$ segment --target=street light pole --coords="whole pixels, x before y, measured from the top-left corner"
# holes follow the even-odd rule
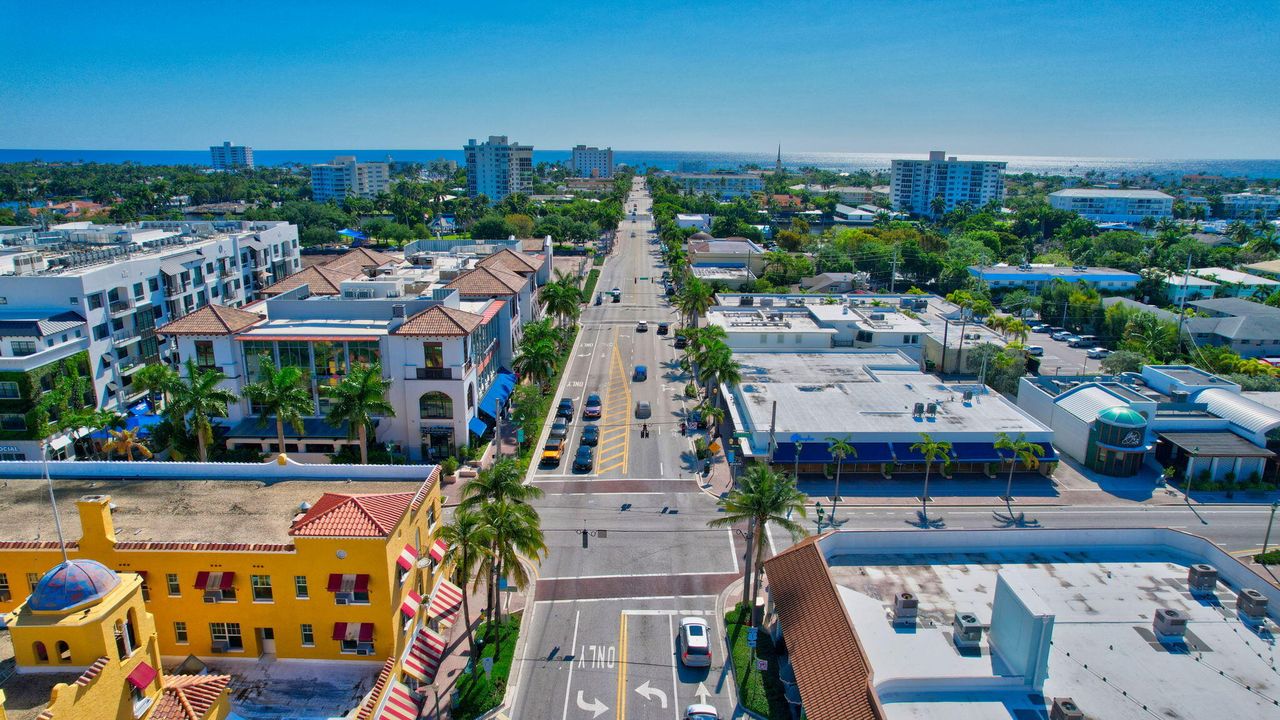
[[[1278,507],[1280,507],[1280,501],[1274,501],[1271,506],[1271,510],[1266,532],[1264,537],[1264,541],[1262,551],[1262,555],[1266,555],[1268,551],[1270,534],[1271,534],[1272,527]]]

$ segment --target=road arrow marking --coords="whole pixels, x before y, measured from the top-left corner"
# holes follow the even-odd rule
[[[596,718],[610,709],[603,703],[597,698],[594,698],[592,704],[587,704],[584,700],[583,691],[579,690],[576,697],[577,706],[582,710],[593,712],[593,718]]]
[[[708,690],[703,682],[700,682],[697,690],[695,694],[698,698],[700,704],[707,704],[707,699],[711,694]]]
[[[650,687],[649,682],[646,680],[642,685],[636,688],[636,692],[651,701],[656,694],[660,701],[660,707],[664,710],[667,706],[667,697],[664,691],[658,688]]]

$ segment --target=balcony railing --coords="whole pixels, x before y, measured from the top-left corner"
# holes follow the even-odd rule
[[[114,332],[111,336],[113,341],[118,345],[126,344],[133,341],[140,340],[141,336],[138,331],[130,330],[121,330]]]
[[[125,312],[129,310],[133,307],[132,303],[128,300],[117,300],[109,303],[109,310],[111,314],[115,314]]]
[[[454,379],[454,369],[451,367],[437,368],[415,367],[407,367],[405,378],[409,380],[449,380]]]

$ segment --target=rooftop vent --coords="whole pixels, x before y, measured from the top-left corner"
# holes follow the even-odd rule
[[[974,392],[971,390],[964,390],[962,396],[964,403],[971,403],[974,397]]]
[[[983,631],[983,627],[975,614],[967,612],[957,612],[953,621],[953,641],[957,649],[964,650],[977,649],[980,645]]]
[[[938,403],[934,402],[927,403],[926,411],[927,415],[931,417],[936,416],[939,407]]]
[[[1072,698],[1054,698],[1050,714],[1050,720],[1085,720],[1085,715],[1076,704]]]
[[[868,315],[868,319],[874,321],[881,321],[885,320],[885,313],[871,313]]]
[[[1169,608],[1160,608],[1156,610],[1153,622],[1153,630],[1159,638],[1179,638],[1184,637],[1187,629],[1187,615],[1181,611]]]
[[[404,304],[394,304],[392,307],[392,318],[405,318],[405,309],[406,309]]]
[[[913,413],[913,417],[919,417],[923,415],[925,410],[925,406],[923,402],[918,402],[914,404]]]
[[[918,614],[918,599],[913,593],[907,592],[900,592],[895,595],[893,610],[893,625],[915,625]]]
[[[1269,599],[1259,591],[1251,588],[1245,588],[1240,591],[1236,603],[1238,612],[1242,618],[1249,622],[1260,623],[1265,620]]]
[[[773,298],[765,297],[760,299],[760,306],[768,308],[773,306],[774,302]]]
[[[1190,591],[1193,595],[1210,594],[1215,590],[1218,579],[1218,570],[1212,566],[1207,564],[1192,564],[1188,571],[1188,584]]]

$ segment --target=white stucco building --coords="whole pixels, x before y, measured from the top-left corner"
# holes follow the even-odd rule
[[[572,150],[570,162],[570,168],[576,176],[581,177],[609,178],[613,176],[614,168],[613,152],[611,148],[589,147],[585,145],[577,145]]]
[[[1280,215],[1280,195],[1246,193],[1222,194],[1223,216],[1227,218],[1248,220],[1273,219]]]
[[[748,197],[757,192],[763,192],[764,186],[761,175],[753,173],[675,173],[669,175],[682,189],[685,193],[695,195],[708,194],[722,200],[740,197]]]
[[[934,198],[941,198],[945,207],[941,211],[948,211],[963,203],[977,209],[991,202],[1001,202],[1004,197],[1003,177],[1007,163],[998,161],[961,160],[940,151],[930,151],[928,160],[912,159],[896,159],[892,161],[891,197],[894,210],[931,217],[938,215],[934,208]]]
[[[311,167],[311,176],[312,198],[317,202],[339,201],[348,196],[353,196],[370,199],[387,190],[390,185],[390,178],[388,164],[384,162],[358,162],[355,156],[337,156],[330,163],[316,164]]]
[[[234,145],[229,141],[225,141],[220,145],[210,147],[212,169],[217,170],[254,169],[254,162],[253,147]]]
[[[1160,191],[1136,189],[1070,188],[1051,193],[1048,198],[1051,206],[1056,209],[1074,212],[1085,218],[1096,222],[1135,223],[1147,218],[1159,219],[1172,217],[1173,197]]]
[[[484,143],[477,143],[475,139],[470,139],[464,149],[467,172],[468,193],[472,198],[482,194],[495,203],[514,193],[530,193],[533,186],[533,146],[510,142],[507,136],[490,136]]]

